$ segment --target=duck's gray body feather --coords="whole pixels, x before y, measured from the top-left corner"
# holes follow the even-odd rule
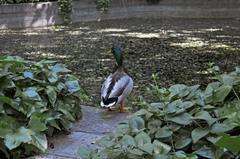
[[[124,101],[124,100],[131,92],[133,88],[133,81],[131,77],[121,69],[118,69],[117,71],[110,75],[108,77],[105,81],[102,87],[101,92],[101,106],[104,107],[111,107]]]

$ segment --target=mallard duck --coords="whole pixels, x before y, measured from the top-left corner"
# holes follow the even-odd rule
[[[123,66],[123,50],[119,47],[112,47],[111,50],[115,58],[116,62],[116,67],[115,72],[109,75],[105,81],[102,86],[101,93],[101,107],[106,108],[107,108],[112,111],[114,111],[113,107],[115,107],[118,103],[120,106],[120,112],[126,112],[126,110],[124,107],[125,100],[126,98],[131,92],[133,88],[133,81],[131,77],[126,73],[126,69]]]

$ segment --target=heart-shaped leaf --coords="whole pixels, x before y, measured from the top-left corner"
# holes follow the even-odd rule
[[[163,127],[158,129],[155,135],[156,138],[165,138],[169,137],[174,133],[166,126]]]
[[[181,125],[188,125],[192,122],[191,121],[192,116],[188,113],[184,113],[173,117],[169,117],[168,120]]]
[[[196,128],[192,131],[191,136],[194,144],[198,142],[201,138],[205,137],[209,132],[209,130],[208,129],[200,128]]]
[[[153,145],[154,146],[153,150],[155,154],[168,154],[170,152],[171,148],[170,146],[164,143],[157,140],[154,140]]]
[[[190,138],[182,138],[178,140],[177,139],[176,145],[176,149],[182,149],[189,145],[192,141],[192,139]]]

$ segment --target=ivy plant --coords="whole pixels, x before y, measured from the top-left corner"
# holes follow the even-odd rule
[[[83,90],[80,86],[78,80],[65,65],[56,63],[57,62],[45,60],[37,62],[27,61],[19,57],[1,55],[0,58],[0,133],[0,158],[22,158],[36,152],[44,152],[47,148],[47,139],[46,135],[53,135],[54,132],[63,131],[69,131],[73,122],[81,117],[81,108],[79,104],[80,103],[87,98]]]
[[[109,7],[110,3],[110,0],[97,0],[97,4],[99,9],[102,11],[107,11]]]
[[[141,109],[135,113],[127,120],[116,126],[116,131],[107,135],[98,141],[99,148],[91,150],[83,148],[78,152],[83,159],[93,159],[97,158],[105,159],[109,158],[114,159],[148,159],[152,158],[157,159],[190,159],[201,158],[216,159],[235,158],[239,157],[239,150],[238,143],[240,133],[239,129],[240,119],[239,121],[240,105],[239,95],[240,93],[240,69],[236,67],[236,70],[228,74],[219,74],[214,77],[215,81],[211,83],[205,88],[201,88],[200,85],[188,86],[181,84],[174,85],[169,88],[161,88],[155,83],[148,89],[153,97],[154,101],[149,101],[142,99],[140,103]]]
[[[62,17],[65,24],[70,24],[72,19],[71,20],[72,10],[72,0],[58,0],[59,13]]]

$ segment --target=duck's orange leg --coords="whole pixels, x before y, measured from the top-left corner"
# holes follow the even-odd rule
[[[117,111],[113,108],[108,108],[109,111],[113,112]]]
[[[123,102],[118,103],[120,104],[120,113],[124,113],[128,112],[128,110],[124,108],[124,106]]]

